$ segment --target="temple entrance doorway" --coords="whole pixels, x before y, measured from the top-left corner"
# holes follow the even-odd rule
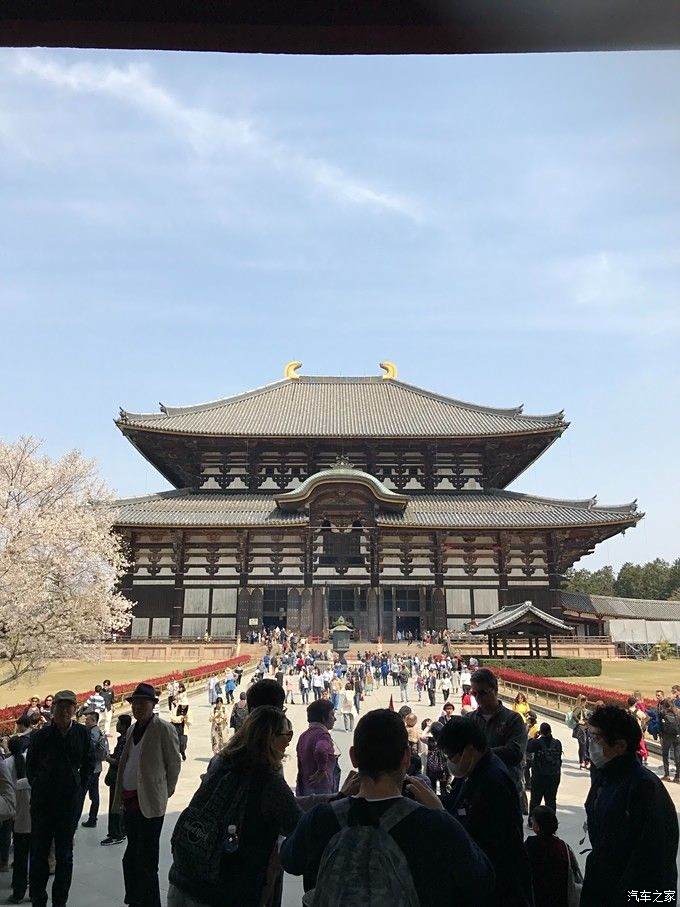
[[[288,592],[287,587],[279,586],[269,586],[264,588],[263,599],[263,613],[262,622],[264,630],[271,630],[277,627],[282,629],[286,629],[287,621],[287,608]]]
[[[395,638],[399,639],[399,633],[402,639],[406,638],[409,631],[414,639],[419,639],[421,630],[421,621],[419,615],[406,615],[396,614]]]

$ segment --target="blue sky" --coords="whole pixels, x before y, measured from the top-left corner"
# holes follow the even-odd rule
[[[603,504],[637,499],[648,515],[636,530],[601,546],[582,566],[680,555],[679,426],[680,248],[680,54],[675,52],[481,57],[339,58],[198,55],[161,53],[2,50],[0,54],[0,411],[2,436],[39,435],[53,455],[75,447],[98,460],[103,477],[122,495],[154,492],[167,486],[112,425],[119,407],[152,412],[158,404],[196,403],[278,380],[286,360],[301,359],[307,374],[378,374],[381,358],[396,361],[401,379],[459,398],[538,413],[565,409],[572,426],[544,457],[512,486],[517,490],[557,497],[598,497]]]

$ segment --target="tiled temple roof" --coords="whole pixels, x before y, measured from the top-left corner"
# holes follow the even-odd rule
[[[327,377],[302,376],[292,379],[285,379],[239,395],[194,406],[179,407],[161,406],[161,413],[137,414],[122,410],[116,424],[122,429],[216,436],[241,437],[364,437],[416,438],[476,437],[549,432],[560,434],[567,426],[562,412],[546,415],[525,415],[521,406],[509,409],[498,409],[462,402],[394,379],[386,380],[379,377]]]
[[[560,595],[560,604],[565,611],[583,614],[591,614],[602,619],[612,618],[625,619],[630,618],[656,621],[680,620],[680,602],[675,601],[635,599],[611,596],[590,595],[586,593],[575,593],[562,591]]]
[[[567,633],[572,631],[572,627],[555,616],[540,609],[532,602],[528,601],[518,605],[506,606],[494,614],[480,621],[470,632],[480,635],[508,630],[516,624],[539,623],[552,627],[554,631],[562,631]]]
[[[465,529],[540,529],[608,526],[624,528],[635,524],[642,516],[633,504],[617,506],[598,506],[594,500],[566,501],[543,498],[502,490],[472,491],[444,494],[412,494],[403,513],[381,513],[377,520],[381,526]],[[116,524],[120,526],[179,527],[262,527],[307,525],[306,514],[286,513],[277,508],[274,494],[239,492],[212,492],[181,489],[138,498],[124,499],[116,502]]]

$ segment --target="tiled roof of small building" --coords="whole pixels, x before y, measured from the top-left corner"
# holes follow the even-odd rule
[[[480,529],[545,528],[618,525],[631,525],[642,517],[633,504],[609,507],[596,505],[595,500],[565,501],[542,498],[501,490],[485,492],[469,491],[446,494],[412,494],[403,514],[383,512],[378,518],[379,525],[401,527]],[[274,494],[239,492],[207,492],[182,489],[139,498],[125,499],[116,502],[116,523],[121,526],[209,526],[214,527],[307,525],[305,514],[285,513],[277,508]]]
[[[515,624],[540,623],[551,626],[555,630],[560,630],[566,632],[572,632],[572,627],[558,618],[541,610],[533,602],[528,601],[518,605],[504,607],[494,614],[480,621],[470,632],[480,635],[491,632],[497,632],[511,627]]]
[[[497,409],[463,402],[396,380],[377,377],[327,377],[302,376],[292,379],[285,379],[239,395],[194,406],[178,407],[161,406],[161,413],[137,414],[122,410],[116,424],[124,431],[128,428],[147,431],[238,437],[449,437],[488,436],[548,432],[561,433],[567,426],[562,412],[546,415],[525,415],[521,406],[509,409]]]
[[[593,614],[600,618],[657,620],[664,621],[680,620],[680,602],[675,601],[635,599],[612,596],[589,595],[585,593],[560,592],[560,603],[564,609],[573,612]]]

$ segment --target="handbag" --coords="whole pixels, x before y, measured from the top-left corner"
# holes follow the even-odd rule
[[[117,775],[118,763],[116,762],[114,763],[110,763],[106,772],[104,779],[104,784],[109,787],[115,786]]]
[[[567,854],[567,907],[579,907],[581,897],[582,883],[577,882],[575,876],[571,861],[571,854],[567,844],[563,841]]]

